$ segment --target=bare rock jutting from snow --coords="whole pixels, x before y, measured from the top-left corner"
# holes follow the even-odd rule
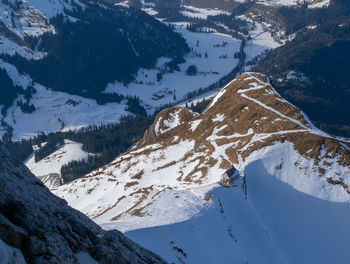
[[[13,157],[1,144],[0,146],[0,251],[1,261],[5,260],[11,263],[34,263],[153,263],[166,263],[160,257],[141,247],[125,237],[118,230],[104,231],[98,226],[81,213],[69,207],[65,201],[55,196],[22,164]]]

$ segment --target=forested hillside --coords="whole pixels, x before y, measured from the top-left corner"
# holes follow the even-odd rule
[[[277,12],[286,25],[286,31],[290,33],[296,33],[295,37],[284,45],[270,52],[254,69],[269,75],[275,87],[282,95],[305,111],[318,126],[330,133],[350,137],[350,112],[348,103],[350,99],[350,80],[348,76],[350,57],[350,15],[349,3],[338,1],[326,9],[304,9],[283,7]]]
[[[148,68],[154,66],[158,57],[180,58],[189,51],[184,39],[169,28],[143,12],[133,9],[126,9],[122,7],[108,6],[108,8],[87,1],[84,9],[78,6],[71,10],[66,10],[64,14],[60,14],[50,19],[50,23],[55,27],[55,34],[50,31],[38,36],[29,36],[25,38],[27,44],[32,48],[46,53],[47,55],[40,59],[33,59],[29,60],[17,54],[13,55],[0,55],[3,60],[16,66],[19,71],[27,73],[38,83],[55,90],[97,98],[104,89],[108,83],[115,81],[126,83],[130,82],[140,67]]]
[[[90,154],[87,160],[82,160],[72,161],[61,168],[61,176],[64,183],[71,181],[84,175],[95,169],[104,165],[110,162],[120,154],[124,152],[129,148],[143,136],[145,130],[150,126],[154,119],[154,116],[148,117],[139,115],[135,117],[129,116],[123,117],[119,123],[115,124],[102,125],[98,126],[93,125],[76,131],[58,132],[47,134],[41,134],[33,138],[16,142],[8,141],[6,145],[10,151],[18,158],[24,161],[33,153],[33,145],[38,149],[34,152],[35,158],[35,162],[38,162],[57,150],[64,144],[64,140],[67,139],[76,142],[82,143],[82,149]]]

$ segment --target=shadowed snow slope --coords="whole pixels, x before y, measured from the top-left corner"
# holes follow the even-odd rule
[[[0,263],[79,263],[83,264],[108,263],[166,263],[156,255],[132,242],[118,231],[105,231],[81,213],[69,207],[65,201],[53,195],[26,167],[11,156],[4,147],[0,144]]]
[[[217,94],[203,113],[199,115],[180,107],[167,109],[159,113],[154,123],[135,146],[109,164],[77,180],[53,190],[55,194],[67,200],[70,205],[84,213],[106,229],[118,228],[147,248],[152,249],[170,262],[179,263],[297,263],[330,263],[331,259],[338,263],[347,263],[347,246],[350,241],[349,221],[350,217],[350,162],[349,143],[346,139],[334,138],[315,128],[301,111],[282,98],[270,84],[267,77],[256,73],[245,73],[232,81]]]

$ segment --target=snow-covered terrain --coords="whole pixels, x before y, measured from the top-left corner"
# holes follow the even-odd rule
[[[300,6],[304,4],[308,4],[308,7],[311,8],[319,8],[328,7],[330,3],[330,0],[258,0],[255,2],[267,5],[276,6]],[[247,0],[234,0],[237,2],[244,3],[242,2],[247,2]]]
[[[106,166],[68,184],[52,189],[55,194],[67,200],[70,205],[84,213],[106,229],[120,229],[128,236],[173,263],[311,263],[314,259],[318,263],[330,263],[332,259],[337,263],[347,263],[350,232],[348,228],[350,216],[350,165],[349,141],[332,137],[315,128],[301,111],[282,98],[271,86],[267,77],[254,73],[246,73],[232,81],[216,95],[203,113],[199,115],[180,107],[163,110],[138,144]]]
[[[193,7],[194,6],[183,5],[184,11],[181,11],[181,15],[182,14],[189,17],[194,18],[207,19],[208,16],[216,16],[222,14],[227,14],[229,15],[230,13],[226,11],[217,9],[209,9]]]
[[[292,146],[288,147],[279,143],[274,148],[265,151],[263,159],[250,163],[244,170],[246,182],[246,195],[242,186],[242,179],[236,181],[233,187],[227,188],[212,186],[210,191],[211,199],[201,211],[193,213],[192,218],[177,223],[129,231],[125,234],[135,241],[160,254],[170,262],[181,263],[180,259],[187,263],[277,263],[348,263],[347,255],[349,239],[350,203],[330,202],[298,191],[281,180],[278,174],[285,173],[291,176],[298,172],[289,168],[277,170],[275,161],[280,159],[282,154],[286,154],[285,158],[290,158],[293,153]],[[182,210],[174,205],[179,199],[174,199],[164,207],[157,208],[160,212],[164,212],[163,218],[169,210],[179,214]]]
[[[15,67],[2,61],[2,66],[7,72],[15,84],[25,87],[31,85],[37,90],[30,102],[35,105],[35,111],[29,114],[23,113],[16,103],[7,110],[8,114],[4,119],[13,129],[13,139],[16,140],[32,137],[42,132],[47,133],[60,130],[72,130],[93,124],[117,123],[122,115],[132,114],[125,110],[126,104],[122,101],[120,104],[116,103],[110,103],[103,105],[98,105],[95,100],[60,92],[54,91],[34,82],[29,76],[20,74]],[[19,96],[15,101],[16,102],[21,99],[24,100],[23,96]]]
[[[188,93],[195,91],[201,88],[205,88],[214,83],[227,74],[237,65],[238,59],[234,58],[234,54],[239,51],[240,41],[227,34],[215,33],[198,33],[187,31],[185,22],[171,23],[175,28],[186,40],[192,50],[185,58],[186,62],[179,65],[180,71],[169,72],[166,64],[171,59],[167,58],[160,58],[155,69],[139,69],[135,81],[126,86],[118,82],[109,83],[106,88],[106,93],[115,92],[120,94],[140,97],[143,105],[149,114],[162,105],[173,104],[186,98]],[[120,116],[128,114],[125,110],[125,102],[99,105],[93,100],[60,92],[55,92],[34,82],[34,87],[38,91],[29,102],[35,106],[35,111],[29,114],[24,113],[17,105],[18,100],[23,100],[23,96],[19,96],[7,111],[7,116],[3,119],[13,130],[13,139],[17,140],[31,137],[42,132],[48,133],[54,131],[75,129],[94,124],[101,124],[118,122]],[[65,1],[57,0],[43,3],[34,1],[24,1],[15,17],[19,21],[14,28],[9,15],[11,11],[8,5],[1,4],[3,19],[10,30],[16,34],[20,39],[29,34],[42,34],[47,31],[55,32],[53,26],[49,24],[48,19],[64,11],[64,7],[70,11],[75,5],[84,7],[79,1],[70,6]],[[256,29],[251,32],[252,40],[248,41],[245,51],[249,60],[265,50],[279,46],[258,22]],[[28,59],[40,59],[46,54],[33,50],[4,36],[0,36],[2,43],[0,47],[0,52],[12,55],[17,53]],[[14,83],[25,88],[33,83],[30,77],[24,74],[20,74],[15,67],[0,60],[0,67],[6,70]],[[200,9],[188,6],[186,10],[191,10],[197,14],[208,15],[215,15],[225,12],[220,10]],[[189,65],[195,65],[198,71],[197,75],[187,75],[186,71]],[[143,3],[144,8],[153,9],[152,3]],[[5,127],[0,127],[0,137],[6,132]],[[202,96],[210,96],[217,91],[212,91]],[[157,81],[157,74],[162,73],[162,78]],[[75,20],[70,17],[66,17],[72,21]]]
[[[87,264],[106,264],[115,263],[116,259],[120,264],[160,263],[166,264],[160,257],[136,244],[116,230],[107,232],[103,230],[96,224],[81,213],[68,206],[66,202],[54,195],[22,164],[8,152],[4,145],[0,144],[0,202],[1,206],[0,219],[1,226],[0,239],[0,263],[5,264],[44,263]]]
[[[159,59],[156,69],[140,69],[135,81],[126,86],[120,83],[111,83],[106,88],[106,92],[115,92],[125,95],[135,95],[141,98],[144,105],[150,114],[159,106],[180,100],[190,92],[209,86],[231,71],[237,65],[237,59],[234,59],[234,53],[239,50],[240,41],[235,39],[230,36],[217,33],[192,33],[186,29],[186,23],[176,23],[175,28],[187,41],[192,50],[186,58],[186,62],[180,65],[180,71],[171,73],[165,68],[165,63],[169,61],[167,57]],[[13,130],[13,139],[17,140],[30,137],[42,132],[46,133],[61,130],[75,129],[92,124],[97,124],[117,122],[122,115],[131,114],[125,111],[125,103],[118,104],[114,103],[103,105],[99,105],[93,100],[60,92],[56,92],[34,83],[34,87],[37,91],[30,103],[35,106],[35,112],[28,114],[22,113],[16,102],[23,98],[21,96],[14,101],[13,106],[8,109],[7,114],[4,120]],[[55,32],[54,28],[48,23],[48,19],[63,12],[64,8],[71,9],[64,1],[57,0],[43,3],[32,1],[24,2],[20,9],[22,13],[14,17],[20,20],[16,27],[12,27],[10,16],[6,17],[6,13],[11,13],[8,5],[0,5],[3,9],[3,19],[7,19],[9,29],[17,35],[20,39],[29,34],[42,34],[47,31]],[[0,51],[10,55],[17,53],[28,59],[41,59],[46,53],[30,50],[27,46],[18,44],[1,35],[2,40]],[[5,69],[15,84],[20,85],[25,88],[33,84],[31,78],[24,74],[20,74],[14,66],[1,61],[0,67]],[[195,76],[185,75],[189,65],[196,65],[199,73]],[[164,72],[161,80],[157,81],[158,72]],[[1,128],[1,135],[5,134],[5,129]]]
[[[75,161],[86,160],[89,154],[81,149],[83,144],[68,140],[65,140],[65,143],[57,150],[43,159],[35,162],[34,152],[24,163],[30,170],[34,175],[41,179],[46,186],[51,189],[58,186],[62,184],[61,174],[61,170],[62,166],[67,164],[71,161]]]
[[[231,71],[236,65],[238,60],[234,58],[234,53],[239,51],[240,41],[235,39],[228,35],[216,33],[192,33],[186,29],[186,23],[177,23],[176,28],[186,39],[193,51],[185,58],[186,62],[180,65],[180,72],[165,73],[161,80],[157,83],[157,73],[165,69],[164,64],[170,60],[166,58],[160,59],[156,69],[140,69],[135,81],[126,86],[120,83],[109,84],[105,92],[115,92],[126,95],[135,95],[141,98],[144,105],[151,115],[156,107],[181,100],[189,92],[209,86]],[[114,103],[103,105],[98,105],[95,100],[89,99],[60,92],[53,91],[35,83],[34,87],[37,91],[31,102],[37,110],[30,114],[23,113],[16,103],[8,109],[8,114],[5,120],[10,126],[14,128],[13,137],[16,140],[33,136],[41,132],[48,132],[81,128],[90,124],[116,123],[122,115],[131,114],[125,111],[125,101],[120,104]],[[20,74],[14,66],[2,62],[1,66],[6,69],[10,77],[19,85],[26,87],[33,83],[29,76]],[[186,75],[186,70],[189,65],[196,65],[199,73],[195,76]],[[227,54],[227,59],[219,57]],[[22,99],[24,98],[20,97],[15,101]]]
[[[265,29],[261,23],[255,23],[255,27],[253,30],[249,31],[251,38],[246,44],[245,50],[246,56],[246,61],[250,61],[252,59],[256,56],[262,54],[265,50],[272,49],[279,47],[280,45],[271,35],[271,33]]]
[[[14,36],[9,35],[9,33],[5,33],[6,39],[11,42],[11,44],[15,46],[22,40],[27,36],[36,36],[44,34],[46,32],[50,32],[55,33],[55,27],[49,23],[49,19],[53,18],[59,14],[62,14],[72,21],[76,21],[65,14],[65,10],[71,11],[77,6],[84,8],[84,4],[79,0],[66,1],[62,0],[52,0],[48,1],[28,0],[19,1],[13,0],[7,0],[8,3],[0,2],[0,21]],[[9,47],[11,45],[4,43],[0,46]],[[30,49],[22,45],[18,50],[25,48]],[[4,54],[9,52],[3,51]]]
[[[161,80],[157,81],[157,72],[167,71],[164,64],[170,60],[164,57],[158,61],[157,68],[148,70],[144,69],[140,69],[136,77],[136,81],[131,83],[126,86],[118,82],[109,84],[106,89],[106,92],[117,92],[126,95],[136,95],[142,98],[143,103],[151,113],[156,107],[170,103],[173,103],[185,97],[188,93],[208,86],[215,82],[227,74],[236,66],[238,59],[234,59],[234,53],[239,51],[240,41],[228,35],[217,33],[201,33],[191,32],[186,29],[188,23],[181,22],[177,23],[173,23],[177,32],[181,33],[191,48],[191,52],[185,57],[186,62],[179,65],[181,71],[165,72]],[[189,65],[196,65],[199,73],[195,76],[185,74]]]
[[[7,115],[3,119],[8,125],[13,128],[13,140],[18,140],[31,137],[43,132],[47,133],[60,130],[71,130],[94,124],[101,124],[118,122],[121,116],[131,114],[125,110],[125,102],[117,103],[111,103],[104,105],[98,105],[95,100],[89,99],[60,92],[53,91],[34,82],[29,76],[24,73],[19,73],[18,69],[12,65],[0,60],[0,68],[5,69],[15,85],[19,85],[25,89],[30,86],[34,87],[37,92],[29,102],[35,106],[35,111],[31,113],[23,113],[16,103],[20,100],[25,101],[22,95],[18,97],[7,111]],[[0,36],[0,54],[16,55],[16,53],[27,59],[38,59],[42,58],[47,54],[35,50],[31,50],[23,41],[26,36],[39,35],[49,31],[55,33],[54,27],[49,23],[49,19],[59,14],[64,14],[69,20],[75,22],[74,18],[67,16],[64,11],[73,9],[77,6],[84,8],[84,5],[80,1],[76,0],[70,2],[62,0],[39,1],[35,0],[20,1],[8,0],[9,4],[0,3],[0,21],[6,27]],[[0,138],[6,132],[6,128],[0,127]]]

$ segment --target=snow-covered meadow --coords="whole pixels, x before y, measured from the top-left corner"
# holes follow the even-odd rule
[[[43,132],[46,133],[62,130],[72,130],[87,126],[91,124],[97,124],[114,123],[119,121],[122,115],[132,114],[124,110],[126,106],[124,100],[120,103],[110,103],[103,105],[98,105],[95,100],[82,97],[61,92],[54,91],[34,82],[28,75],[20,74],[15,67],[5,62],[1,62],[3,66],[15,84],[25,87],[32,85],[37,91],[29,102],[37,108],[31,113],[23,113],[21,109],[17,106],[16,102],[21,99],[24,101],[23,95],[19,96],[11,107],[7,111],[7,115],[4,119],[13,129],[13,139],[18,140],[32,137]]]
[[[117,82],[107,85],[106,92],[117,92],[126,95],[135,95],[140,97],[145,107],[150,113],[157,107],[183,99],[188,93],[209,86],[230,72],[236,66],[238,59],[234,58],[234,53],[239,51],[240,44],[240,40],[234,39],[229,35],[218,33],[202,33],[192,32],[186,29],[188,23],[182,22],[177,23],[173,23],[176,31],[180,33],[185,38],[192,51],[185,57],[186,62],[179,65],[181,71],[166,72],[158,83],[157,78],[157,73],[165,70],[165,63],[170,61],[166,58],[162,58],[158,61],[156,69],[141,69],[139,70],[135,81],[126,86]],[[195,65],[199,72],[195,75],[187,75],[186,71],[189,65]]]

